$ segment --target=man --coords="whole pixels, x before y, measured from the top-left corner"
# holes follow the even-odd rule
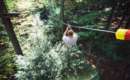
[[[78,35],[74,32],[70,26],[68,26],[65,31],[63,35],[63,39],[62,37],[63,41],[67,47],[77,46],[76,45],[78,39]]]

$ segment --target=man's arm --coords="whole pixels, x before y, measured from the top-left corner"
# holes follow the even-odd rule
[[[64,33],[65,36],[69,30],[72,30],[71,26],[69,24],[66,28],[66,29]]]

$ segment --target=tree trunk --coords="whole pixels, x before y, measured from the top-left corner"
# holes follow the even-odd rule
[[[114,12],[116,8],[116,4],[115,0],[113,0],[112,9],[110,15],[108,17],[107,24],[105,28],[106,30],[109,29],[109,28],[111,24],[114,13]]]
[[[61,3],[61,7],[60,18],[61,21],[64,22],[64,0],[61,0],[60,5]],[[64,25],[62,22],[61,24],[62,28]],[[63,33],[63,28],[62,31]]]
[[[123,21],[124,21],[126,16],[123,14],[122,18],[119,23],[117,28],[120,28],[122,25]]]
[[[4,25],[10,39],[11,40],[16,53],[17,54],[23,55],[22,51],[16,36],[14,30],[13,31],[13,26],[11,22],[10,17],[9,18],[8,13],[4,0],[0,0],[0,15],[2,22]]]
[[[130,28],[130,16],[128,16],[127,22],[125,27],[128,28]]]

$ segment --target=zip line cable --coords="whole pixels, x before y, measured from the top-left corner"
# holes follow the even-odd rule
[[[72,27],[76,28],[89,30],[101,32],[110,33],[115,34],[115,32],[113,31],[101,29],[96,29],[85,26],[75,26],[68,23],[66,23],[53,17],[48,17],[59,22],[62,24],[66,25],[70,25]],[[15,16],[16,14],[16,16],[20,14],[17,12],[11,12],[8,14],[12,16],[13,14]]]
[[[75,26],[68,23],[63,22],[55,18],[49,17],[50,18],[59,22],[62,24],[72,26],[70,27],[76,28],[89,30],[101,32],[110,33],[115,34],[115,32],[113,31],[100,29],[96,29],[85,26]]]

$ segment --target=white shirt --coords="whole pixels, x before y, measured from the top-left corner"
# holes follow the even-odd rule
[[[67,46],[70,47],[75,46],[77,42],[78,38],[78,36],[75,32],[72,37],[71,37],[64,35],[62,39]]]

